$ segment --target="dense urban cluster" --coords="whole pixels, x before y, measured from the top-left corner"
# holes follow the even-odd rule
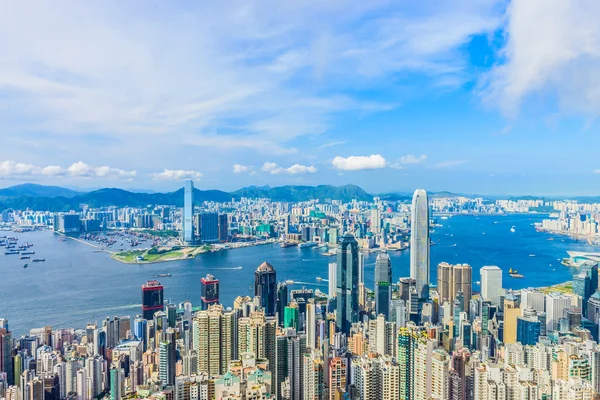
[[[430,231],[435,223],[432,212],[524,212],[545,204],[526,200],[487,203],[480,199],[429,199],[425,190],[416,190],[411,204],[391,204],[376,198],[375,203],[309,202],[294,205],[249,199],[223,204],[207,204],[200,214],[194,214],[192,183],[187,183],[183,210],[158,206],[151,210],[113,209],[51,215],[46,213],[14,212],[1,218],[14,224],[53,225],[56,231],[82,230],[86,226],[132,228],[150,221],[155,229],[180,229],[183,244],[227,242],[238,235],[275,235],[284,243],[328,243],[337,259],[329,264],[328,293],[306,289],[292,290],[267,260],[254,273],[254,297],[238,296],[233,305],[222,305],[219,300],[220,285],[228,285],[209,275],[199,281],[201,296],[195,308],[190,301],[175,305],[164,300],[164,286],[155,279],[141,286],[142,308],[139,315],[115,317],[88,324],[84,329],[42,327],[30,330],[27,335],[13,336],[8,320],[0,318],[0,399],[22,400],[150,398],[164,400],[259,399],[319,400],[330,399],[403,399],[501,400],[524,399],[582,400],[600,398],[600,350],[597,345],[600,319],[600,293],[598,289],[598,261],[581,255],[571,291],[559,293],[540,289],[505,290],[502,270],[496,266],[481,267],[480,294],[474,291],[471,265],[442,263],[437,266],[437,284],[431,285]],[[407,246],[410,240],[410,276],[393,283],[389,251]],[[378,248],[373,288],[366,287],[362,250]],[[210,238],[202,234],[209,225]]]
[[[551,214],[549,219],[544,219],[539,227],[540,230],[556,233],[571,235],[577,237],[585,237],[591,242],[597,243],[599,238],[600,204],[596,203],[581,203],[574,201],[557,201],[552,203],[552,207],[555,212]]]

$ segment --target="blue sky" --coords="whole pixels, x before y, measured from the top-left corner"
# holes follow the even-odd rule
[[[600,106],[600,30],[595,17],[600,14],[600,2],[589,0],[440,1],[435,4],[418,1],[375,1],[282,2],[271,0],[216,2],[5,2],[0,0],[0,187],[29,182],[87,188],[106,186],[168,190],[180,187],[182,179],[194,179],[198,187],[231,190],[247,185],[320,184],[358,184],[370,192],[411,191],[415,188],[489,194],[544,194],[548,195],[599,194],[600,168],[597,114]]]

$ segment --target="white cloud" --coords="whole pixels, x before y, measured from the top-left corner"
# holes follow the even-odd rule
[[[156,173],[150,174],[154,179],[159,180],[186,180],[190,179],[195,180],[199,180],[203,178],[203,174],[199,172],[191,170],[176,170],[164,169],[164,171],[160,173]]]
[[[234,164],[233,168],[233,172],[237,174],[249,171],[251,168],[248,166],[243,165],[239,164]]]
[[[415,156],[411,154],[407,154],[406,156],[402,156],[400,159],[400,163],[403,164],[417,164],[425,162],[427,159],[427,157],[424,153],[420,156]]]
[[[295,164],[285,170],[291,174],[299,174],[312,173],[316,173],[318,169],[313,166],[306,166],[298,164]]]
[[[50,165],[45,167],[41,169],[41,173],[42,175],[51,176],[57,176],[64,175],[66,172],[62,167],[54,165]]]
[[[600,174],[600,169],[597,169],[592,172],[595,174]]]
[[[105,166],[97,167],[87,164],[83,161],[79,161],[74,163],[66,169],[56,165],[51,165],[43,167],[37,166],[31,164],[9,161],[0,162],[0,176],[7,178],[30,178],[38,175],[47,176],[62,176],[96,178],[119,179],[131,180],[137,175],[136,171],[128,171],[121,169]]]
[[[261,171],[276,175],[277,174],[287,173],[288,174],[298,174],[315,173],[318,171],[316,167],[312,166],[308,166],[297,164],[295,164],[287,168],[280,167],[278,164],[271,162],[265,162],[262,167]]]
[[[507,9],[507,22],[505,28],[506,42],[500,53],[502,60],[485,78],[482,94],[487,101],[499,107],[508,115],[515,115],[526,98],[533,96],[558,107],[558,111],[597,116],[600,106],[600,25],[597,18],[600,13],[600,3],[596,0],[580,0],[575,2],[562,0],[512,0]]]
[[[117,168],[113,168],[106,166],[97,167],[87,164],[82,161],[77,161],[67,168],[68,173],[72,176],[77,177],[88,177],[117,179],[125,179],[127,180],[135,178],[137,174],[135,170],[129,171]]]
[[[39,168],[31,164],[21,163],[16,162],[9,160],[0,162],[0,177],[14,177],[25,176],[33,174],[40,170]]]
[[[4,3],[0,15],[0,95],[15,106],[9,115],[0,115],[0,124],[18,121],[23,132],[43,132],[48,143],[64,143],[66,134],[78,139],[66,149],[73,158],[84,150],[112,146],[118,139],[120,149],[136,148],[138,154],[160,153],[175,159],[178,151],[166,152],[184,143],[230,151],[250,150],[267,154],[289,154],[297,151],[292,145],[298,137],[323,133],[333,125],[338,114],[346,112],[372,113],[388,110],[397,105],[368,101],[351,89],[388,90],[390,82],[403,87],[398,77],[416,74],[457,85],[465,81],[468,61],[463,48],[474,35],[494,32],[500,20],[496,2],[440,1],[435,6],[380,0],[365,2],[319,2],[311,5],[273,0],[256,0],[225,2],[195,2],[188,7],[174,7],[165,3],[150,8],[108,0],[101,2],[76,2],[67,7],[57,7],[47,2],[39,2],[34,6],[18,1]],[[9,145],[23,139],[17,131],[3,142]],[[327,29],[322,26],[322,20],[328,20]],[[174,142],[174,133],[181,139]]]
[[[333,159],[332,164],[335,169],[342,170],[368,170],[386,168],[386,162],[385,158],[378,154],[374,155],[366,156],[354,156],[344,157],[338,156]]]
[[[462,165],[468,162],[469,161],[463,160],[449,160],[445,161],[439,162],[432,167],[437,168],[449,168],[457,166]]]

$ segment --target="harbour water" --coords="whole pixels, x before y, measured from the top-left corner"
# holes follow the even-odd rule
[[[279,281],[290,280],[297,282],[290,288],[312,287],[327,292],[327,281],[317,282],[316,277],[327,279],[329,262],[335,261],[335,257],[322,256],[324,249],[315,247],[300,249],[296,247],[282,248],[278,245],[265,245],[203,254],[194,259],[153,264],[124,264],[111,259],[108,253],[95,252],[93,247],[71,240],[59,241],[60,237],[50,232],[15,233],[8,236],[17,236],[21,244],[27,241],[34,244],[35,256],[46,258],[44,263],[30,263],[27,269],[23,268],[24,261],[17,256],[0,254],[0,317],[8,318],[13,331],[21,335],[31,328],[45,326],[83,328],[87,322],[117,315],[135,315],[141,311],[141,284],[159,274],[169,272],[172,276],[159,279],[165,287],[165,298],[177,303],[188,299],[198,306],[200,294],[199,279],[209,273],[220,279],[220,297],[223,304],[230,306],[237,295],[252,295],[253,274],[256,267],[265,260],[275,267]],[[536,232],[532,223],[541,221],[542,215],[470,216],[463,215],[437,221],[444,226],[433,228],[431,254],[431,280],[435,285],[437,264],[443,261],[451,263],[469,263],[473,268],[474,291],[480,290],[475,282],[480,280],[479,269],[485,265],[497,265],[504,270],[504,287],[509,288],[537,287],[551,285],[572,279],[574,270],[560,264],[560,259],[567,257],[566,250],[599,251],[586,242],[563,236]],[[390,253],[394,280],[409,275],[410,250]],[[365,258],[365,283],[372,288],[376,254],[367,254]],[[524,279],[515,279],[508,276],[509,267],[524,275]]]

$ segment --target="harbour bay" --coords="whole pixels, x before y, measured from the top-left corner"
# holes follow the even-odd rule
[[[159,278],[165,287],[165,298],[176,303],[187,300],[199,305],[200,290],[199,279],[209,273],[220,279],[220,300],[229,307],[237,295],[252,295],[253,274],[256,267],[265,260],[271,263],[277,271],[278,281],[291,280],[296,282],[290,289],[305,287],[317,288],[327,293],[327,281],[317,281],[317,276],[327,279],[328,263],[335,261],[335,257],[325,257],[322,248],[281,248],[278,244],[257,246],[202,254],[193,259],[153,264],[124,264],[110,258],[108,253],[96,252],[94,248],[73,240],[59,241],[59,236],[47,231],[9,234],[19,238],[19,242],[33,242],[36,255],[47,260],[43,263],[32,263],[26,270],[18,256],[0,256],[0,314],[8,318],[14,331],[21,335],[31,328],[43,326],[83,328],[87,322],[117,315],[135,315],[140,312],[140,287],[146,281],[161,273],[171,273],[170,277]],[[438,221],[442,226],[433,227],[431,254],[431,280],[435,285],[437,264],[444,261],[451,263],[469,263],[473,269],[473,289],[478,292],[479,270],[483,265],[497,265],[503,270],[504,288],[516,288],[546,286],[570,280],[575,270],[561,265],[559,260],[567,256],[566,250],[594,251],[594,247],[583,241],[564,236],[536,232],[532,223],[541,221],[542,216],[533,214],[514,214],[510,215],[460,215]],[[410,250],[390,253],[394,281],[409,274]],[[376,253],[365,254],[365,284],[372,289]],[[513,279],[508,274],[509,268],[516,269],[524,275],[524,279]]]

